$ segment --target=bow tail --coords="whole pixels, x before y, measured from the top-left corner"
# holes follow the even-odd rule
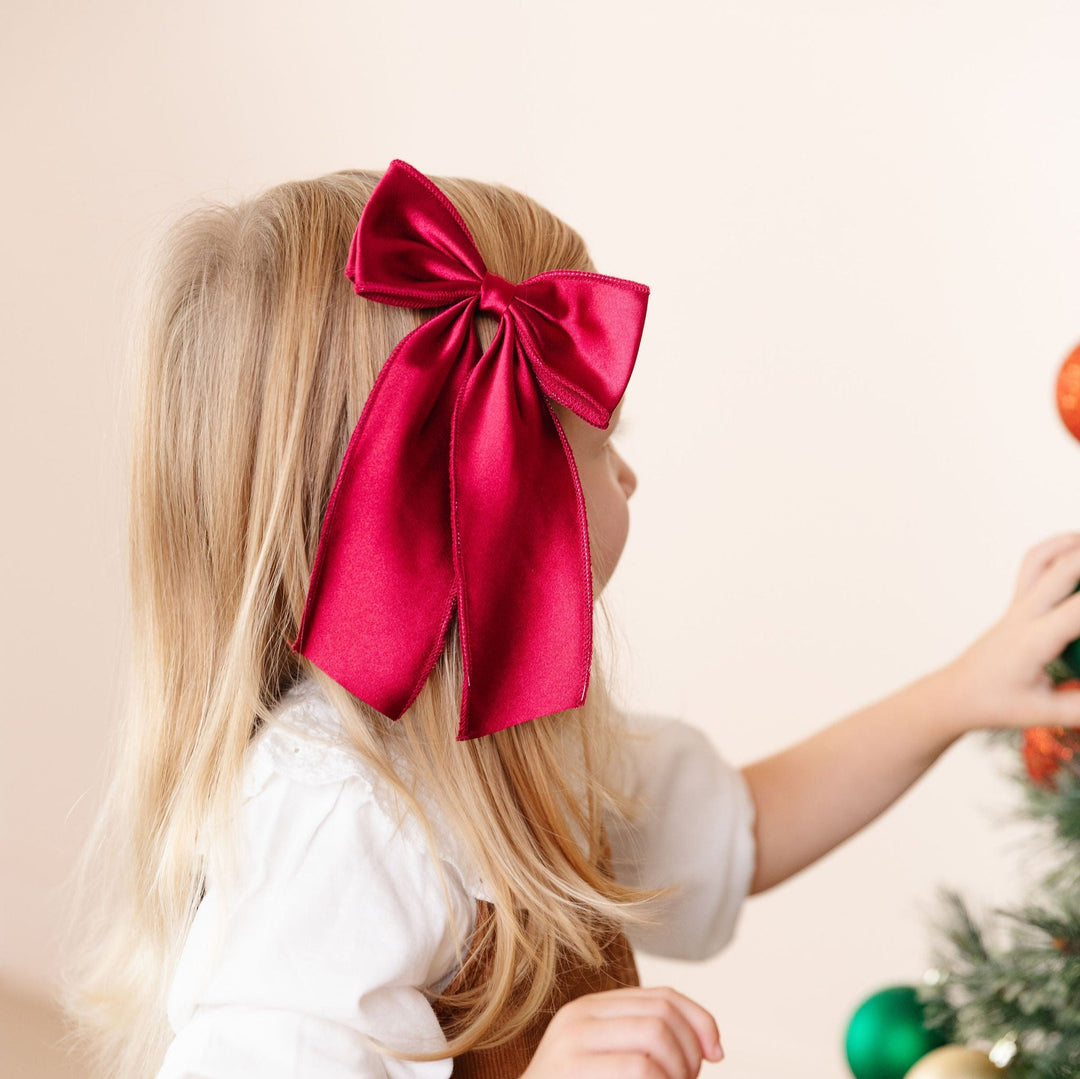
[[[297,638],[292,647],[360,699],[396,720],[413,703],[441,652],[456,597],[450,521],[449,445],[454,403],[479,349],[467,302],[450,307],[406,336],[383,366],[350,440],[324,520],[311,582]]]
[[[573,456],[565,437],[505,319],[488,351],[473,369],[456,406],[451,457],[460,636],[466,671],[458,740],[491,733],[533,718],[583,704],[588,687],[592,640],[591,574],[585,506]]]

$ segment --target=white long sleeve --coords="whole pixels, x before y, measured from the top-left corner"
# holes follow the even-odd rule
[[[451,909],[419,826],[397,826],[391,803],[351,751],[335,715],[312,682],[291,689],[251,746],[245,768],[238,878],[229,892],[211,879],[180,957],[167,1005],[174,1036],[157,1079],[283,1079],[308,1075],[328,1079],[445,1079],[453,1070],[450,1059],[421,1064],[382,1057],[366,1042],[370,1036],[392,1045],[438,1049],[446,1044],[424,989],[441,990],[456,971],[455,937],[466,943],[475,923],[476,900],[490,898],[453,836],[437,831]],[[690,959],[711,955],[730,939],[753,872],[752,804],[741,774],[720,758],[701,733],[677,721],[632,717],[632,725],[651,734],[647,741],[632,741],[629,760],[636,788],[648,804],[633,827],[609,827],[617,875],[629,884],[685,883],[679,894],[665,906],[662,926],[629,936],[644,951]]]

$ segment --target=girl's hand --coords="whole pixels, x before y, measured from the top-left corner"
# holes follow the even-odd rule
[[[1069,533],[1048,539],[1029,550],[1021,566],[1014,596],[1004,616],[966,651],[939,673],[949,681],[964,729],[992,727],[1080,726],[1080,692],[1057,692],[1043,667],[1060,654],[1069,642],[1080,636],[1080,593],[1072,594],[1080,579],[1080,533]]]
[[[703,1058],[718,1062],[723,1056],[717,1025],[709,1012],[673,989],[632,987],[581,996],[561,1008],[553,1017],[522,1079],[693,1079],[698,1076]]]

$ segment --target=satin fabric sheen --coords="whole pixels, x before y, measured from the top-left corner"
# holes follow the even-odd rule
[[[350,440],[324,520],[305,607],[294,648],[358,698],[395,720],[414,702],[443,648],[452,616],[457,611],[465,674],[457,739],[472,738],[584,703],[592,651],[591,571],[585,505],[571,449],[548,399],[561,403],[595,427],[606,427],[631,375],[640,342],[649,289],[637,283],[592,273],[556,270],[514,284],[488,271],[460,215],[436,185],[406,163],[394,160],[370,196],[354,235],[346,271],[358,294],[379,302],[411,308],[444,308],[402,340],[380,372]],[[501,319],[492,344],[483,351],[473,322],[480,311]]]

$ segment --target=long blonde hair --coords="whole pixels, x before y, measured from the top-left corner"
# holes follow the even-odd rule
[[[208,856],[227,841],[247,744],[286,688],[304,675],[314,678],[339,713],[356,750],[434,837],[416,795],[416,783],[439,794],[439,812],[463,842],[494,898],[492,979],[451,1004],[464,1011],[445,1052],[390,1052],[403,1058],[433,1059],[508,1039],[527,1023],[553,987],[560,952],[598,965],[597,931],[619,923],[644,919],[649,894],[622,886],[599,865],[603,814],[633,812],[617,781],[617,743],[624,735],[611,708],[599,661],[585,706],[468,742],[454,741],[463,667],[454,633],[420,697],[396,724],[354,698],[289,648],[303,607],[323,516],[345,448],[382,363],[400,338],[430,315],[360,300],[342,273],[352,232],[379,173],[351,171],[281,185],[237,206],[211,205],[192,212],[174,227],[161,250],[139,344],[131,464],[129,547],[133,660],[130,697],[115,754],[112,782],[79,870],[78,956],[70,965],[65,1003],[102,1075],[140,1079],[157,1069],[169,1036],[164,1004],[175,963],[205,885]],[[489,268],[514,282],[554,268],[593,269],[581,237],[535,202],[507,188],[462,180],[436,179],[465,219]],[[409,782],[390,766],[396,753],[410,762]]]

